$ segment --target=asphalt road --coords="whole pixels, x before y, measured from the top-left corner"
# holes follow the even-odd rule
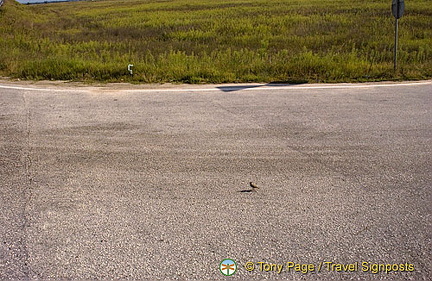
[[[432,164],[432,81],[409,83],[313,85],[132,86],[79,87],[2,82],[0,89],[0,279],[104,279],[251,280],[274,279],[297,280],[432,280]],[[229,277],[223,276],[218,266],[225,257],[237,262],[237,272]],[[248,193],[250,180],[261,187],[256,191]],[[374,264],[390,264],[391,272]],[[282,264],[282,271],[278,273],[278,267],[265,264]]]

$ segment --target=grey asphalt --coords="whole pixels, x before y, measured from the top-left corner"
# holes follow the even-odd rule
[[[0,279],[85,280],[99,279],[172,280],[255,280],[270,279],[293,280],[432,280],[432,164],[432,82],[311,85],[119,86],[108,85],[101,87],[44,85],[5,81],[0,87]],[[218,266],[225,257],[237,262],[237,272],[230,277],[222,275]],[[287,269],[287,262],[315,265],[309,274]],[[372,264],[391,264],[397,271],[371,273]],[[274,272],[259,262],[284,265],[281,273]],[[256,191],[248,193],[250,180],[261,187]],[[255,267],[250,273],[244,268],[251,261]],[[334,264],[355,265],[346,268]]]

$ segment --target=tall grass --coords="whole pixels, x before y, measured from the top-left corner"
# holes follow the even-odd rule
[[[391,1],[383,0],[366,1],[332,0],[178,0],[136,0],[62,3],[30,6],[19,5],[11,0],[6,0],[4,7],[0,8],[0,75],[29,79],[92,80],[109,81],[215,83],[222,82],[254,82],[291,81],[336,82],[403,79],[423,79],[432,77],[432,7],[429,0],[412,0],[406,3],[405,15],[400,21],[399,72],[393,73],[393,61],[394,19],[391,15],[390,7]],[[134,76],[129,75],[127,69],[129,63],[134,64]]]

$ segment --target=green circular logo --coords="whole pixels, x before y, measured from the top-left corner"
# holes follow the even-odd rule
[[[236,273],[237,269],[237,265],[235,261],[231,259],[225,259],[220,262],[219,269],[222,274],[226,276],[230,276]]]

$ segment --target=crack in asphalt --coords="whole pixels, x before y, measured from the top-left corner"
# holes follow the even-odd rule
[[[27,246],[28,242],[28,232],[27,230],[30,225],[28,214],[29,210],[28,210],[31,200],[33,196],[33,180],[31,172],[32,163],[31,152],[32,151],[31,144],[31,115],[30,104],[25,92],[24,92],[22,96],[23,100],[25,119],[26,119],[25,128],[25,145],[23,151],[23,158],[25,170],[26,185],[23,189],[22,193],[22,197],[24,201],[22,212],[23,223],[22,228],[23,238],[21,242],[22,246],[24,259],[23,262],[23,272],[26,278],[30,278],[29,251]]]

